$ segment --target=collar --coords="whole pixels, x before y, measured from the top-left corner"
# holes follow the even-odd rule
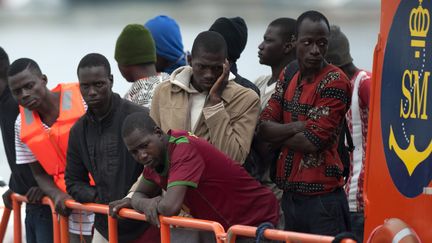
[[[157,79],[158,80],[162,78],[162,79],[166,76],[168,76],[170,75],[164,72],[157,72],[157,74],[156,75],[148,76],[144,76],[139,78],[132,83],[134,83],[140,81],[145,81]],[[164,81],[164,80],[160,80],[163,81]]]
[[[193,71],[192,72],[192,67],[188,66],[184,66],[184,67],[179,68],[172,73],[170,79],[172,86],[171,92],[176,93],[180,92],[183,90],[187,92],[188,93],[199,93],[197,90],[190,85],[190,81],[192,77]],[[221,97],[225,102],[227,102],[231,101],[232,97],[233,97],[234,93],[232,89],[234,85],[237,85],[234,80],[236,77],[231,71],[228,79],[228,83]]]
[[[320,80],[324,77],[323,74],[328,75],[326,74],[334,69],[338,69],[337,70],[343,73],[340,69],[335,66],[331,64],[328,64],[313,75],[313,81],[309,83],[303,78],[300,70],[298,71],[296,75],[298,75],[298,79],[300,79],[300,83],[299,81],[297,85],[300,86],[308,85],[312,85],[318,82],[318,83],[322,81]]]
[[[121,97],[116,93],[113,92],[112,95],[111,104],[109,110],[103,117],[101,120],[98,120],[95,114],[89,109],[87,109],[86,115],[90,120],[90,121],[94,122],[105,123],[103,122],[108,121],[112,118],[119,106],[121,101]]]
[[[156,171],[160,176],[166,177],[168,175],[168,171],[170,164],[168,150],[167,150],[165,154],[164,162],[164,166],[162,172],[160,173]]]

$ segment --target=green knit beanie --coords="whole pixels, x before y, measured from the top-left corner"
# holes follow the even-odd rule
[[[155,44],[150,31],[142,25],[138,24],[128,24],[123,30],[117,40],[115,50],[115,59],[119,65],[131,65],[147,63],[156,63],[156,55]]]

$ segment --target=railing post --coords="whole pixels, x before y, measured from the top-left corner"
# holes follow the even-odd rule
[[[47,196],[46,196],[42,198],[42,203],[43,205],[47,205],[50,207],[52,216],[53,228],[53,239],[54,243],[59,243],[61,242],[60,235],[59,216],[55,210],[55,206],[53,201]],[[27,198],[24,198],[26,197],[19,195],[23,198],[20,200],[27,202]]]
[[[4,207],[2,218],[0,226],[0,242],[3,242],[6,231],[8,224],[11,212],[11,209]]]
[[[16,199],[13,196],[12,199],[14,215],[14,243],[21,243],[22,239],[21,226],[21,202],[20,202]]]
[[[109,237],[109,243],[118,243],[118,230],[117,223],[118,223],[117,219],[108,215],[108,219]]]
[[[161,243],[170,243],[170,228],[169,224],[165,223],[163,219],[164,218],[163,216],[159,216],[160,225]]]
[[[60,218],[60,233],[61,243],[68,243],[69,241],[69,232],[68,221],[68,217],[60,215],[59,214]]]

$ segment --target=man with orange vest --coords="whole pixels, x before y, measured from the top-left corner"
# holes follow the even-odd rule
[[[56,211],[62,215],[68,216],[70,212],[65,205],[64,201],[71,198],[66,192],[64,173],[66,165],[66,154],[68,145],[69,131],[78,118],[84,114],[86,106],[81,96],[78,83],[60,84],[51,91],[46,87],[47,77],[41,71],[37,63],[29,58],[21,58],[12,63],[8,72],[10,90],[20,106],[20,112],[15,123],[16,164],[29,164],[38,185],[55,203]],[[95,214],[83,213],[72,214],[69,220],[70,242],[80,242],[81,232],[86,242],[91,242],[92,228]]]

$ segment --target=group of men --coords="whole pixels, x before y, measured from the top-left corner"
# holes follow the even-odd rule
[[[259,63],[272,67],[272,75],[259,78],[253,83],[239,75],[236,63],[247,42],[247,26],[242,18],[218,18],[208,31],[202,32],[195,38],[190,55],[184,52],[178,24],[168,16],[159,16],[142,25],[130,24],[123,29],[117,40],[114,55],[122,76],[133,85],[123,97],[112,91],[113,79],[109,62],[103,55],[95,53],[85,55],[78,64],[77,73],[79,83],[62,83],[50,91],[47,87],[47,78],[33,59],[21,58],[11,63],[3,49],[0,56],[0,122],[6,153],[12,172],[9,191],[2,197],[9,208],[11,191],[28,196],[26,223],[27,242],[52,242],[51,214],[46,206],[38,204],[45,194],[53,200],[58,213],[69,216],[70,242],[107,242],[108,231],[106,215],[70,211],[65,205],[65,200],[72,199],[82,203],[92,202],[110,205],[110,215],[118,217],[119,242],[160,242],[158,215],[170,216],[182,213],[198,218],[217,221],[227,229],[236,224],[259,226],[264,223],[283,225],[285,230],[326,235],[336,235],[353,229],[357,237],[362,237],[362,185],[370,80],[369,74],[355,67],[350,56],[348,40],[338,27],[331,26],[325,16],[316,11],[306,11],[298,19],[280,18],[270,23],[258,48]],[[353,168],[347,184],[349,206],[344,188],[343,166],[337,151],[337,139],[346,118],[355,142]],[[118,211],[125,206],[146,214],[147,222],[119,218]],[[252,176],[247,166],[254,163],[265,165],[262,173]],[[198,242],[215,241],[207,235],[198,235]],[[177,239],[186,239],[180,233]],[[251,239],[238,239],[247,242]]]

